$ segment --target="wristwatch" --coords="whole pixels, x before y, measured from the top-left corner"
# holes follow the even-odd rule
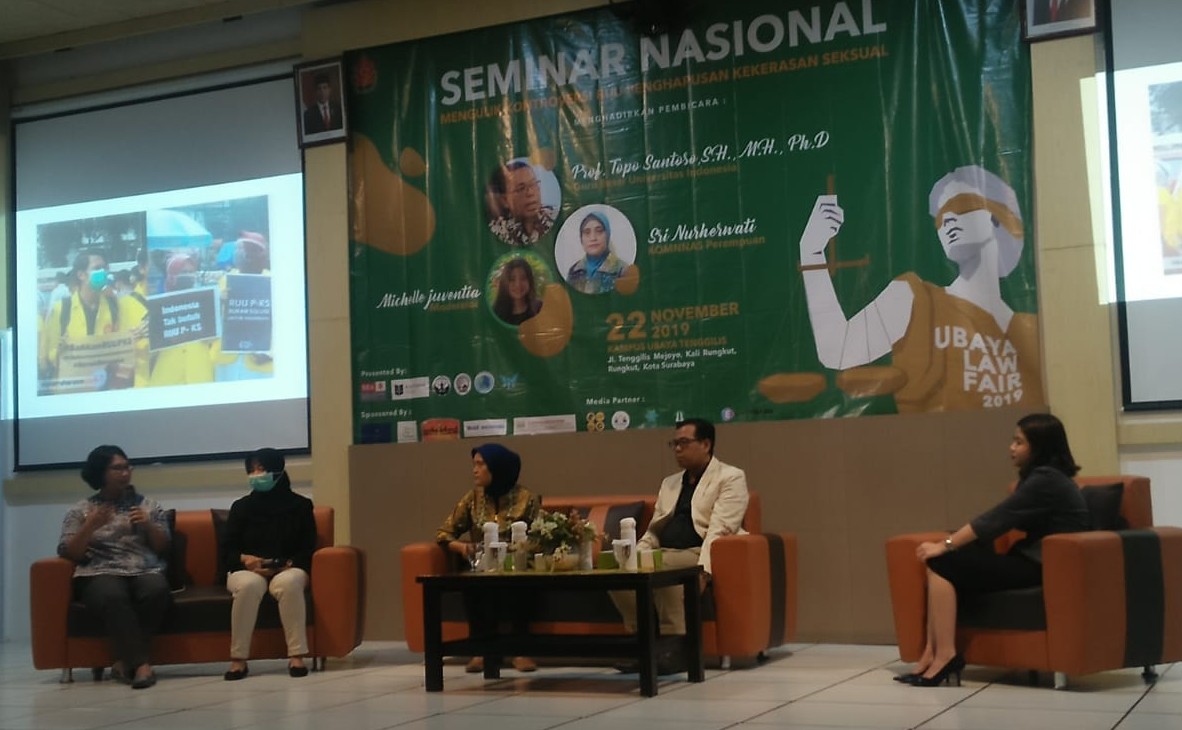
[[[944,545],[947,551],[951,551],[955,550],[955,547],[950,536],[944,540]]]

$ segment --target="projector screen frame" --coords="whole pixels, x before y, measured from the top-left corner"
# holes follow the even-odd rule
[[[1104,49],[1105,109],[1107,119],[1109,168],[1106,172],[1109,185],[1111,234],[1112,238],[1116,310],[1117,316],[1122,410],[1126,412],[1158,412],[1182,410],[1182,399],[1135,400],[1133,393],[1129,306],[1125,282],[1125,272],[1123,230],[1123,212],[1121,208],[1120,155],[1118,142],[1115,45],[1113,27],[1112,4],[1099,1],[1096,7],[1097,20],[1101,23]]]
[[[84,463],[85,453],[78,453],[79,458],[49,463],[25,463],[21,458],[21,404],[18,395],[21,380],[20,319],[18,288],[15,277],[18,271],[17,210],[18,192],[17,183],[17,130],[20,125],[102,111],[278,82],[290,88],[294,85],[294,69],[279,73],[271,66],[265,74],[231,81],[203,84],[196,79],[191,87],[112,101],[103,101],[94,98],[50,112],[22,114],[18,109],[9,120],[9,176],[13,183],[9,189],[9,214],[6,224],[9,244],[6,257],[10,276],[6,294],[11,315],[13,377],[12,388],[14,394],[12,416],[13,462],[10,466],[14,472],[35,472],[77,468]],[[309,276],[306,224],[306,159],[296,139],[291,139],[300,180],[299,200],[301,207],[299,246],[303,281],[299,294],[303,302],[302,316],[298,321],[303,340],[303,380],[304,384],[302,430],[305,446],[276,446],[277,450],[286,455],[298,456],[311,454],[311,423],[310,390],[311,376],[308,303]],[[129,460],[133,465],[212,462],[243,459],[256,448],[267,444],[259,443],[245,449],[225,449],[204,451],[197,453],[142,456],[135,453],[127,444]],[[283,401],[298,402],[300,398],[267,401],[279,404]],[[119,442],[119,438],[99,438],[92,446],[104,440]]]

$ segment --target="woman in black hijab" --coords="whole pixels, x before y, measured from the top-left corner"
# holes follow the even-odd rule
[[[260,602],[268,591],[277,600],[288,651],[288,670],[291,677],[304,677],[308,672],[302,658],[308,654],[305,597],[317,535],[312,501],[292,491],[283,455],[274,449],[263,448],[249,455],[245,462],[251,493],[235,501],[230,510],[223,541],[228,590],[233,594],[232,619],[231,664],[224,677],[227,681],[244,679],[248,673],[247,661]]]
[[[466,558],[470,557],[482,540],[484,522],[496,521],[501,538],[507,541],[512,523],[519,520],[531,524],[540,509],[541,499],[517,482],[521,466],[520,457],[514,452],[498,444],[485,444],[471,450],[474,488],[465,494],[437,531],[436,540],[448,550]]]
[[[490,521],[497,523],[500,539],[508,541],[511,523],[518,521],[532,523],[540,510],[541,498],[517,483],[522,463],[518,454],[498,444],[484,444],[471,450],[474,487],[464,495],[437,531],[436,540],[443,548],[469,559],[483,539],[483,524]],[[528,657],[514,657],[512,666],[519,671],[534,671],[537,665]],[[483,671],[482,657],[475,657],[467,665],[467,672]]]

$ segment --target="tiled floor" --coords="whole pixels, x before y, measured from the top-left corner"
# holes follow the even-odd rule
[[[330,660],[328,671],[291,680],[282,662],[254,662],[247,680],[226,684],[221,665],[161,666],[158,686],[138,692],[111,682],[93,683],[89,671],[76,671],[75,684],[59,685],[57,672],[31,670],[28,645],[0,644],[0,730],[94,728],[192,730],[252,728],[377,730],[383,728],[470,730],[631,730],[710,730],[735,727],[850,728],[909,728],[1005,730],[1086,730],[1117,727],[1129,730],[1182,729],[1182,665],[1160,667],[1161,676],[1155,687],[1147,688],[1135,670],[1073,678],[1071,691],[1053,691],[1044,673],[1041,688],[1025,685],[1026,674],[970,667],[960,688],[910,688],[889,679],[902,668],[892,647],[828,645],[797,645],[775,652],[763,666],[707,671],[707,681],[696,685],[671,677],[662,681],[658,698],[640,698],[635,675],[621,675],[607,668],[545,666],[533,676],[506,670],[501,680],[485,682],[479,675],[465,675],[461,663],[446,666],[444,693],[424,692],[421,659],[396,643],[369,642],[345,660]]]

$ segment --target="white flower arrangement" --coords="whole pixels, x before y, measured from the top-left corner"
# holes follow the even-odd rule
[[[595,524],[585,519],[575,510],[571,510],[569,514],[541,510],[529,528],[527,533],[532,547],[535,551],[548,555],[555,554],[562,555],[578,552],[581,543],[594,540],[598,533]]]

